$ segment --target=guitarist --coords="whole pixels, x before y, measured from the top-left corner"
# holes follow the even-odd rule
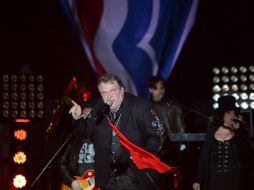
[[[89,169],[89,171],[94,169],[94,158],[95,154],[93,144],[91,139],[85,139],[81,141],[74,136],[73,136],[70,143],[67,146],[64,151],[59,160],[60,170],[60,172],[62,176],[62,181],[67,185],[62,185],[61,190],[81,190],[86,189],[75,176],[83,176]],[[88,184],[87,182],[87,186],[92,188],[87,188],[87,190],[94,189],[94,176],[92,176]],[[89,108],[85,108],[83,111],[84,116],[86,111],[90,112]]]

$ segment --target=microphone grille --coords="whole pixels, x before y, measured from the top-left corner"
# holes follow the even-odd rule
[[[113,102],[111,101],[113,100],[107,100],[105,103],[106,105],[111,106]]]

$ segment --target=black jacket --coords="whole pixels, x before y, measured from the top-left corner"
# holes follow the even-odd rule
[[[237,154],[239,162],[238,165],[241,165],[243,175],[242,176],[245,181],[246,187],[250,182],[251,172],[253,165],[251,163],[253,159],[253,151],[251,147],[251,144],[250,139],[247,132],[244,128],[241,127],[235,131],[234,143],[236,144]],[[214,135],[218,127],[214,126],[216,127],[209,128],[206,134],[206,139],[202,147],[202,148],[198,164],[198,168],[196,176],[194,182],[200,183],[203,190],[207,189],[208,180],[209,180],[211,157],[211,150],[212,142],[214,139]]]
[[[166,128],[162,120],[153,112],[151,112],[151,104],[141,98],[125,93],[125,95],[120,110],[121,117],[119,121],[118,127],[123,134],[133,143],[154,154],[158,154],[162,150],[163,144],[167,136]],[[93,137],[95,149],[95,182],[97,187],[104,187],[107,183],[110,177],[111,152],[112,134],[112,128],[108,124],[106,117],[98,124],[96,124],[96,117],[94,113],[96,113],[103,103],[100,98],[93,109],[92,113],[88,116],[86,120],[82,119],[79,120],[74,123],[74,133],[80,138]],[[143,189],[154,189],[147,174],[159,177],[158,173],[153,170],[138,170],[134,163],[129,157],[129,153],[125,150],[125,154],[128,158],[129,165],[133,172],[146,187]]]
[[[73,137],[71,140],[71,141],[65,148],[59,160],[59,166],[62,179],[63,182],[67,185],[71,187],[72,182],[75,180],[74,176],[80,176],[79,174],[78,165],[79,153],[81,148],[84,143],[91,143],[93,142],[89,139],[82,140],[82,141],[77,138]],[[92,164],[87,164],[88,169],[93,169],[94,167],[94,163]]]

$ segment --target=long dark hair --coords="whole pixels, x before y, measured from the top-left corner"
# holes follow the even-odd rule
[[[101,76],[98,80],[97,84],[98,86],[102,83],[106,83],[110,82],[108,83],[115,81],[119,84],[120,87],[125,89],[125,87],[121,79],[119,79],[121,78],[117,76],[112,74],[107,73],[107,74]]]
[[[216,127],[220,126],[224,124],[224,119],[223,121],[224,113],[226,112],[221,112],[215,111],[208,121],[208,127]]]

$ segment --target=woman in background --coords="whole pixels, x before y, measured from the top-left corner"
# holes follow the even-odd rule
[[[251,174],[250,160],[252,155],[250,139],[246,127],[242,126],[241,118],[239,118],[240,108],[236,106],[236,99],[232,96],[221,96],[218,101],[219,106],[216,110],[210,122],[206,136],[206,139],[203,145],[200,156],[197,174],[193,186],[194,190],[198,190],[202,189],[209,190],[240,190],[247,189],[250,180]]]

